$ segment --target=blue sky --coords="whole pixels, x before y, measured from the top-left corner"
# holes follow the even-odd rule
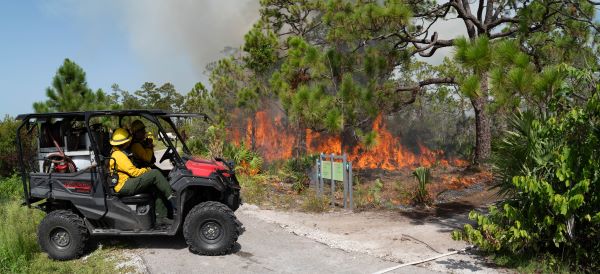
[[[74,17],[53,12],[36,1],[5,1],[0,12],[0,31],[1,37],[0,64],[0,85],[3,98],[0,102],[0,115],[8,114],[13,115],[32,111],[31,106],[33,102],[45,99],[45,88],[49,86],[54,74],[65,58],[70,58],[83,67],[86,72],[89,86],[94,89],[101,88],[108,91],[112,83],[119,83],[123,88],[134,89],[139,86],[144,79],[139,61],[134,58],[125,40],[125,33],[115,25],[115,20],[107,19],[105,28],[97,32],[93,38],[80,24],[73,24]]]
[[[146,81],[159,83],[172,82],[180,92],[185,93],[198,81],[207,82],[204,67],[207,63],[218,59],[223,48],[227,46],[239,46],[244,34],[258,15],[252,0],[238,1],[181,1],[172,5],[166,1],[146,1],[142,2],[113,0],[103,1],[86,1],[66,0],[44,1],[21,0],[17,1],[4,1],[0,10],[0,83],[1,91],[0,116],[32,112],[32,102],[45,100],[45,90],[51,83],[51,79],[66,57],[74,61],[86,70],[88,86],[93,89],[101,88],[110,93],[113,82],[119,84],[122,89],[134,91]],[[216,9],[240,19],[227,22],[211,17],[217,14]],[[211,19],[216,25],[209,25]],[[221,16],[225,21],[228,16]]]

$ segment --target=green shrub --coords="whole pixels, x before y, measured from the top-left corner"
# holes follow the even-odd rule
[[[21,122],[7,115],[0,122],[0,177],[9,176],[15,172],[19,167],[19,157],[16,142],[16,130],[20,123]],[[21,133],[23,137],[21,139],[23,150],[24,161],[27,167],[31,167],[34,162],[35,152],[37,148],[36,139],[36,129],[32,128],[29,136],[24,134],[26,130],[22,129]]]
[[[433,201],[428,191],[426,186],[430,183],[430,169],[426,167],[418,167],[413,171],[413,175],[416,179],[418,183],[413,200],[414,204],[426,205],[430,205]]]
[[[518,112],[508,119],[508,127],[510,128],[498,142],[494,142],[492,158],[494,175],[497,182],[495,186],[498,190],[500,194],[508,196],[514,194],[514,188],[512,185],[512,177],[526,173],[526,171],[535,167],[537,162],[538,156],[548,154],[542,150],[548,148],[538,143],[539,139],[537,135],[537,131],[532,128],[535,115],[531,112]]]
[[[16,136],[16,130],[18,126],[18,122],[9,116],[7,114],[0,123],[0,176],[8,176],[13,173],[17,166],[18,162],[17,152],[15,140]]]
[[[205,158],[209,158],[211,157],[208,149],[206,145],[205,141],[200,138],[191,138],[186,141],[186,145],[190,150],[192,154],[196,156],[200,156]]]
[[[527,142],[529,145],[523,147],[519,154],[526,155],[531,163],[524,163],[520,172],[513,169],[499,169],[500,171],[507,170],[503,177],[513,176],[509,182],[504,182],[503,188],[512,193],[511,198],[491,208],[489,214],[471,212],[470,219],[477,221],[477,226],[465,225],[464,231],[452,233],[455,238],[464,239],[475,244],[484,250],[500,254],[530,255],[545,252],[558,258],[564,258],[573,269],[579,271],[590,271],[600,268],[600,193],[600,101],[596,93],[584,107],[573,107],[562,112],[557,112],[546,120],[519,118],[528,131],[512,130],[504,140],[506,142]],[[507,155],[512,153],[508,150],[504,150]]]
[[[223,152],[223,156],[225,159],[234,161],[236,166],[235,171],[242,174],[256,175],[262,171],[264,160],[257,152],[253,151],[249,148],[242,142],[242,143],[238,145],[232,144],[225,144]]]
[[[307,155],[305,156],[292,158],[284,161],[282,167],[278,170],[278,174],[280,178],[283,182],[292,184],[292,189],[298,193],[302,192],[309,186],[310,180],[310,173],[315,164],[315,161],[318,155]]]

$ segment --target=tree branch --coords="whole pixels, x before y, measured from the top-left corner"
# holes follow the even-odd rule
[[[483,25],[481,21],[478,20],[471,14],[469,6],[467,0],[463,0],[461,5],[461,3],[457,2],[460,0],[454,0],[456,1],[451,1],[450,4],[457,12],[459,17],[463,19],[464,19],[465,24],[470,35],[470,37],[472,33],[474,36],[474,31],[473,27],[475,26],[476,27],[481,31],[485,30]]]
[[[485,17],[484,24],[486,24],[492,21],[493,15],[493,10],[494,0],[488,0],[486,8],[486,13]]]
[[[478,8],[477,13],[477,19],[480,21],[482,21],[482,15],[484,3],[484,0],[479,0]]]
[[[410,87],[400,87],[396,89],[397,93],[399,91],[411,91],[420,89],[425,86],[436,84],[445,84],[452,85],[457,84],[454,78],[455,77],[445,77],[441,78],[432,78],[420,81],[417,85]]]
[[[415,102],[418,96],[422,91],[423,87],[436,84],[439,85],[453,85],[457,84],[453,77],[446,77],[442,78],[432,78],[420,81],[417,85],[410,87],[400,87],[395,90],[396,92],[409,91],[411,92],[411,96],[409,100],[402,102],[400,106],[397,107],[397,109],[411,104]]]

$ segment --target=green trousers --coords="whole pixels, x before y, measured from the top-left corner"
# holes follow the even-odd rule
[[[140,176],[133,178],[128,179],[120,190],[118,194],[129,196],[141,193],[146,193],[154,191],[156,188],[166,198],[170,197],[174,193],[169,183],[159,170],[154,169],[150,171],[145,173]]]

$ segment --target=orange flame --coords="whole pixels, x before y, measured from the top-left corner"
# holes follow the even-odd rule
[[[399,137],[394,137],[387,129],[383,120],[383,115],[378,115],[373,124],[373,129],[377,134],[376,144],[369,149],[360,144],[354,147],[347,155],[355,168],[362,169],[372,169],[395,170],[408,167],[425,166],[430,167],[434,165],[449,166],[466,166],[469,162],[459,159],[448,159],[442,150],[431,150],[422,144],[418,144],[418,152],[413,152],[402,145]],[[251,118],[247,119],[245,138],[245,143],[250,146],[253,126],[255,129],[255,147],[267,161],[291,158],[298,141],[302,136],[298,133],[293,133],[283,124],[281,115],[271,115],[266,111],[260,111],[255,114],[254,125]],[[306,148],[308,153],[341,154],[342,146],[341,138],[318,133],[307,129],[305,133]],[[233,143],[239,143],[242,134],[233,130],[230,134]]]

